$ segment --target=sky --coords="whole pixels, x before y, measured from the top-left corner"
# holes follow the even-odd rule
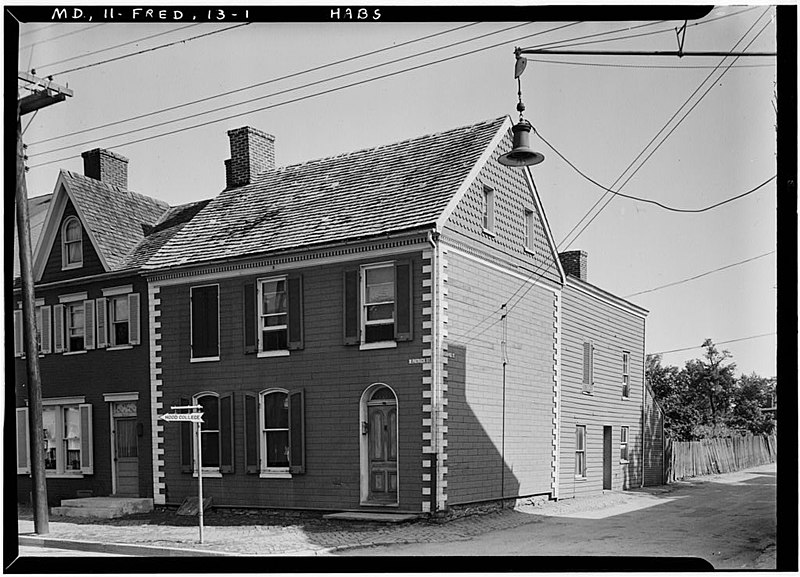
[[[683,20],[583,22],[578,8],[564,22],[506,21],[462,20],[457,9],[415,12],[417,22],[289,22],[277,17],[243,26],[238,22],[22,23],[18,70],[32,71],[74,91],[72,98],[23,118],[28,157],[28,197],[52,193],[60,169],[83,172],[80,153],[100,146],[129,157],[129,188],[175,205],[216,196],[224,187],[224,160],[230,156],[226,131],[249,124],[276,136],[276,164],[287,165],[408,139],[506,115],[517,121],[514,47],[545,46],[567,50],[675,51]],[[701,209],[753,190],[776,174],[775,57],[730,58],[581,55],[530,55],[520,82],[526,117],[536,129],[530,144],[546,158],[531,171],[558,249],[588,252],[588,282],[647,309],[646,353],[664,353],[662,363],[679,366],[702,355],[701,343],[708,337],[730,352],[740,374],[776,375],[776,180],[739,199],[701,213],[672,212],[650,203],[617,197],[592,209],[608,188],[679,209]],[[684,51],[776,51],[775,9],[762,5],[718,6],[702,19],[687,22]]]

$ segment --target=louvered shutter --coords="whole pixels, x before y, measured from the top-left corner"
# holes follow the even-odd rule
[[[396,301],[395,306],[396,313],[395,324],[395,340],[400,341],[411,341],[413,338],[413,322],[412,318],[413,314],[412,301],[412,270],[410,261],[398,262],[395,266],[395,297]]]
[[[589,393],[593,392],[593,345],[589,342],[585,342],[583,345],[583,392]]]
[[[233,473],[234,469],[234,442],[233,419],[233,393],[220,396],[220,473]]]
[[[81,449],[81,472],[85,474],[93,474],[93,440],[92,417],[92,404],[79,404],[80,421]]]
[[[360,329],[359,322],[360,311],[359,282],[359,270],[356,269],[352,270],[348,270],[344,272],[344,317],[343,321],[344,343],[348,345],[358,344],[360,340]]]
[[[96,311],[97,333],[97,348],[103,348],[108,346],[108,341],[107,337],[108,333],[107,324],[107,298],[98,298],[96,301]]]
[[[303,333],[303,284],[301,275],[288,276],[288,350],[298,350],[304,348]]]
[[[88,350],[95,348],[95,304],[94,300],[85,300],[84,303],[84,348]]]
[[[140,310],[140,297],[139,293],[131,293],[128,295],[129,313],[129,343],[132,345],[138,345],[141,343]]]
[[[180,446],[180,465],[182,473],[191,473],[193,469],[193,454],[192,423],[181,421],[179,424]],[[185,398],[181,398],[177,405],[182,406],[187,406],[191,403]]]
[[[38,352],[41,352],[42,344],[42,330],[43,316],[41,306],[37,306],[35,310],[36,339]]]
[[[50,354],[52,351],[52,335],[51,312],[52,307],[48,305],[40,307],[41,311],[41,324],[40,328],[41,340],[41,352],[44,354]]]
[[[58,304],[53,306],[53,331],[54,353],[61,353],[65,351],[64,340],[64,304]]]
[[[290,454],[289,459],[290,465],[289,469],[291,474],[300,474],[305,473],[304,414],[304,393],[303,389],[289,391],[289,440]]]
[[[28,408],[16,408],[16,429],[17,433],[16,437],[17,445],[17,474],[30,474],[30,468],[29,435],[28,412]]]
[[[245,469],[248,474],[259,473],[259,439],[258,416],[258,408],[257,397],[251,393],[246,393],[243,395],[244,413],[244,447]]]
[[[245,354],[257,353],[257,312],[255,283],[249,283],[243,286],[243,319],[244,341],[244,350]]]
[[[24,354],[24,350],[23,315],[22,310],[14,310],[14,352],[15,356],[20,357]]]

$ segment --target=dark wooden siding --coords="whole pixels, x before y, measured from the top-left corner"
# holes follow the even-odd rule
[[[642,403],[644,368],[644,319],[576,288],[577,281],[571,278],[564,288],[562,301],[560,472],[559,499],[602,491],[603,471],[603,426],[612,426],[612,485],[614,489],[639,487],[641,483],[642,429]],[[575,479],[575,425],[586,425],[586,480]],[[594,346],[594,385],[592,394],[583,394],[583,342],[591,342]],[[630,351],[630,398],[622,399],[622,351]],[[629,427],[629,464],[620,464],[619,451],[620,429],[623,425]]]
[[[45,298],[45,305],[58,305],[60,295],[86,291],[89,299],[102,298],[102,288],[132,284],[134,290],[140,294],[140,324],[143,344],[128,349],[111,351],[103,349],[90,350],[83,354],[48,354],[39,358],[43,398],[77,396],[83,396],[93,407],[94,474],[79,479],[47,478],[48,500],[51,505],[59,505],[61,499],[75,498],[77,490],[91,490],[96,497],[110,495],[112,491],[112,476],[110,418],[109,405],[102,397],[107,393],[138,391],[137,422],[141,424],[142,435],[138,437],[139,471],[139,496],[153,497],[150,412],[149,358],[148,341],[147,286],[145,281],[137,277],[128,277],[61,289],[54,288],[36,291],[36,298]],[[27,374],[24,360],[17,358],[14,363],[15,377],[16,407],[27,406]],[[16,476],[18,497],[22,501],[28,501],[31,488],[29,475]]]
[[[664,450],[665,440],[663,435],[664,415],[654,398],[653,393],[649,386],[645,386],[644,462],[644,486],[654,486],[664,484]]]
[[[61,220],[58,225],[58,230],[49,252],[41,282],[47,283],[88,276],[106,272],[94,248],[83,223],[81,221],[83,252],[83,267],[67,270],[62,270],[62,258],[61,227],[66,219],[77,214],[72,202],[68,200]]]
[[[421,357],[421,255],[408,253],[395,259],[413,259],[414,341],[397,343],[397,349],[365,350],[343,344],[343,265],[318,266],[285,272],[303,274],[304,298],[304,348],[285,357],[257,358],[255,354],[244,355],[243,322],[243,286],[269,274],[219,279],[220,324],[220,361],[190,364],[189,343],[189,290],[193,283],[160,288],[163,400],[166,407],[201,391],[234,394],[234,473],[204,480],[204,492],[220,505],[344,509],[360,506],[360,426],[359,405],[362,393],[372,383],[384,383],[393,388],[398,397],[399,432],[400,508],[404,510],[421,511],[422,494],[422,364],[410,364],[408,359]],[[263,479],[244,471],[244,392],[257,393],[270,387],[305,390],[306,472],[287,479]],[[179,459],[178,426],[165,425],[164,466],[167,503],[178,503],[187,495],[195,495],[197,484],[191,474],[180,472]],[[348,263],[346,268],[393,259],[384,257],[378,260]]]

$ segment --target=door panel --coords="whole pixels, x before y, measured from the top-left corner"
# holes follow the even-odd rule
[[[368,405],[369,435],[369,500],[384,503],[397,503],[397,413],[395,404]]]
[[[138,496],[139,491],[138,482],[138,439],[135,418],[117,418],[114,422],[115,452],[115,465],[117,486],[115,495],[126,496]]]

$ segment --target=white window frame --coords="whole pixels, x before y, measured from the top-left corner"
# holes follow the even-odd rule
[[[394,284],[394,271],[395,263],[392,261],[361,266],[360,275],[360,348],[363,350],[381,348],[394,348],[398,345],[394,338],[394,327],[396,322],[397,302],[396,288]],[[388,268],[392,273],[392,301],[385,301],[367,302],[367,271],[382,268]],[[392,325],[392,335],[391,339],[366,342],[366,330],[367,326],[379,326],[382,325]],[[383,319],[371,321],[367,320],[367,310],[369,306],[381,305],[392,304],[392,315],[391,319]]]
[[[289,390],[278,388],[270,388],[259,393],[258,401],[259,419],[259,434],[260,478],[292,478],[289,467],[269,467],[267,463],[267,433],[273,431],[281,431],[285,429],[277,428],[267,429],[265,421],[265,399],[268,395],[275,394],[281,394],[285,395],[287,407],[287,425],[286,430],[288,436],[289,430],[288,414]]]
[[[217,398],[217,426],[219,427],[221,423],[220,394],[212,391],[204,391],[196,394],[192,398],[192,404],[196,405],[200,404],[199,400],[203,397],[212,396]],[[197,451],[202,449],[202,438],[200,447],[197,447],[197,439],[195,427],[200,426],[193,423],[192,430],[192,467],[193,475],[197,477]],[[205,461],[203,459],[202,468],[203,476],[216,477],[222,477],[220,466],[206,466]],[[201,435],[208,433],[217,433],[218,458],[221,462],[222,456],[221,433],[220,427],[214,430],[201,427]]]
[[[532,254],[535,254],[535,235],[534,231],[535,219],[535,211],[530,207],[526,206],[523,210],[524,226],[525,231],[524,248],[525,252]]]
[[[576,425],[575,436],[575,462],[576,464],[575,479],[587,479],[587,459],[586,455],[587,435],[587,429],[586,425]],[[578,457],[579,453],[583,455],[582,463],[583,463],[582,471],[577,471],[579,462]],[[579,437],[577,432],[582,430],[582,447],[579,446],[578,441]]]
[[[622,353],[623,360],[622,383],[622,399],[630,399],[630,352],[624,350]]]
[[[257,314],[257,357],[263,357],[286,356],[290,354],[288,348],[284,349],[264,350],[263,331],[273,332],[284,331],[286,335],[287,348],[288,346],[288,316],[289,312],[288,275],[278,276],[258,279],[256,286]],[[263,311],[263,286],[268,283],[284,281],[284,290],[286,297],[285,301],[286,303],[285,312],[281,313],[269,313],[265,314]],[[278,325],[270,327],[266,327],[263,322],[265,316],[278,316],[284,314],[286,322],[282,325]]]
[[[629,463],[629,426],[622,426],[620,429],[620,463],[624,464]]]
[[[65,334],[64,341],[66,353],[71,353],[86,352],[86,311],[84,301],[78,302],[66,302],[64,308],[64,330]],[[83,319],[83,324],[81,337],[83,340],[83,347],[73,349],[71,345],[71,339],[72,337],[71,330],[78,330],[71,326],[71,312],[74,307],[79,307],[82,309]],[[77,338],[77,333],[74,337]]]
[[[54,428],[55,434],[54,442],[56,459],[56,469],[45,469],[46,477],[55,478],[82,478],[86,474],[92,474],[81,469],[66,469],[66,442],[64,426],[65,426],[65,412],[66,408],[78,409],[78,425],[79,429],[78,442],[82,449],[84,435],[89,435],[89,443],[90,451],[93,451],[91,423],[90,419],[89,431],[82,431],[80,420],[80,410],[82,406],[92,406],[85,403],[85,397],[51,398],[42,400],[43,416],[46,411],[53,411],[55,418]],[[79,454],[79,465],[83,455]],[[93,455],[89,455],[92,463],[93,463]]]
[[[491,235],[495,235],[495,190],[487,185],[483,185],[483,202],[482,225],[483,232]]]
[[[64,220],[61,230],[62,265],[62,270],[69,270],[83,267],[83,227],[79,219],[75,216],[70,216]],[[70,262],[68,249],[70,244],[79,244],[81,257],[80,261]],[[73,241],[67,241],[67,228],[73,223],[77,223],[80,239]]]
[[[109,349],[113,350],[123,348],[131,348],[130,319],[131,315],[130,300],[127,293],[123,295],[113,295],[106,298],[107,307],[106,314],[106,319],[107,341]],[[115,309],[115,302],[123,300],[128,308],[128,319],[124,322],[128,327],[128,335],[127,342],[123,343],[116,343],[116,337],[115,324],[122,324],[123,321],[114,321]]]

